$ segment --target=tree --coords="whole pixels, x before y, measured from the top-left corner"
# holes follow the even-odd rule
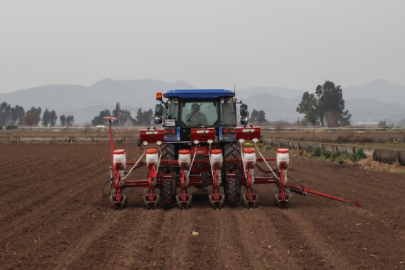
[[[66,116],[65,115],[61,115],[59,119],[61,123],[61,126],[65,126],[66,124]]]
[[[262,110],[258,111],[254,109],[251,114],[250,117],[250,121],[253,123],[257,123],[261,124],[267,122],[266,118],[265,117],[265,112]]]
[[[300,113],[305,114],[305,119],[314,126],[319,122],[321,126],[324,126],[326,120],[329,127],[348,126],[350,123],[351,114],[345,108],[345,102],[343,99],[342,90],[340,86],[336,86],[332,81],[327,81],[322,85],[318,85],[316,88],[315,94],[304,93],[301,101],[297,108],[297,112]]]
[[[56,122],[58,118],[55,111],[53,109],[50,113],[50,124],[52,127],[56,125]]]
[[[114,117],[118,119],[116,120],[120,119],[121,113],[120,103],[118,101],[116,104],[116,108],[113,110],[112,115]]]
[[[142,125],[146,126],[150,125],[153,117],[153,111],[154,110],[150,109],[147,111],[142,111],[142,110],[140,107],[137,112],[137,117],[136,115],[137,122],[136,120],[137,125]]]
[[[37,108],[33,107],[28,111],[27,111],[24,117],[24,123],[29,126],[38,125],[38,124],[40,120],[41,108],[39,107]]]
[[[318,118],[318,113],[317,100],[314,94],[310,94],[306,91],[303,95],[302,99],[297,108],[297,112],[305,115],[304,119],[313,125],[316,125]]]
[[[111,116],[110,110],[106,109],[102,111],[101,110],[99,116],[94,117],[94,118],[91,122],[93,126],[102,125],[106,125],[107,121],[103,119],[105,118],[103,117],[107,117]]]
[[[126,110],[122,110],[120,107],[120,103],[117,103],[116,106],[117,107],[113,110],[112,115],[113,117],[117,118],[117,121],[113,122],[113,125],[122,126],[127,126],[135,124],[136,120],[132,118],[131,113],[130,111]]]
[[[251,114],[250,117],[250,121],[253,122],[257,122],[258,118],[258,111],[257,111],[254,109]]]
[[[23,122],[24,117],[25,113],[24,107],[17,105],[13,108],[11,108],[11,118],[12,122],[16,125],[21,125]]]
[[[382,128],[386,128],[389,127],[387,123],[387,121],[385,118],[384,121],[380,121],[378,125],[378,127]],[[391,127],[393,127],[393,124],[391,124]],[[401,124],[401,122],[398,123]]]
[[[318,98],[318,113],[320,121],[322,126],[324,125],[324,117],[328,114],[327,122],[329,127],[333,127],[342,126],[350,124],[350,120],[351,116],[345,108],[345,102],[343,98],[342,90],[340,86],[336,86],[332,81],[326,81],[322,86],[318,85],[315,92]]]
[[[144,125],[145,125],[149,126],[151,123],[153,117],[153,113],[154,114],[152,109],[147,110],[149,111],[144,111],[143,114],[143,119]]]
[[[11,118],[11,105],[6,102],[2,102],[0,105],[0,124],[3,125],[7,126],[10,124]]]
[[[259,124],[261,124],[267,122],[266,118],[265,117],[265,112],[262,110],[261,109],[258,113],[258,120]]]
[[[137,117],[136,115],[137,123],[138,125],[142,125],[143,121],[143,113],[141,108],[139,108],[137,112]]]
[[[118,119],[112,123],[112,125],[117,126],[129,126],[134,125],[138,122],[131,116],[131,112],[120,107],[120,103],[116,103],[116,108],[112,111],[112,115],[108,109],[107,109],[100,111],[99,115],[94,117],[91,123],[93,126],[102,125],[107,125],[107,120],[106,122],[103,117],[112,116]],[[143,114],[141,108],[141,114],[139,117],[139,110],[137,118],[139,119],[143,119]],[[151,109],[150,111],[153,116],[153,112]]]
[[[51,119],[51,115],[50,111],[46,108],[46,109],[43,114],[42,119],[42,125],[46,127],[50,124]]]
[[[66,125],[69,126],[73,126],[74,120],[74,116],[72,115],[68,115],[66,118]]]

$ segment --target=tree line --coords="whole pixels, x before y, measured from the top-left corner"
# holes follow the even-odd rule
[[[118,119],[112,122],[112,125],[117,126],[132,126],[136,125],[143,126],[147,126],[151,125],[153,118],[154,114],[152,109],[144,111],[140,108],[138,109],[136,117],[132,117],[130,110],[121,109],[120,104],[121,103],[117,103],[115,109],[111,112],[107,109],[100,111],[99,115],[94,117],[91,123],[93,126],[102,125],[107,125],[108,121],[104,120],[104,117],[114,117]]]
[[[55,126],[58,119],[58,117],[55,110],[50,111],[47,107],[43,113],[41,107],[33,107],[26,111],[22,106],[16,105],[15,107],[11,107],[11,105],[6,102],[2,102],[0,105],[0,127],[5,126],[9,128],[16,128],[21,125],[33,126],[37,126],[41,123],[42,126]],[[59,118],[61,126],[72,126],[74,122],[74,115],[61,115]]]

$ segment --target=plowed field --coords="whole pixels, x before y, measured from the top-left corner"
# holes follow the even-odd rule
[[[243,269],[405,269],[405,175],[399,174],[367,171],[355,166],[345,165],[341,166],[326,162],[292,157],[289,175],[311,188],[352,200],[356,194],[360,198],[361,208],[313,195],[304,197],[293,194],[290,210],[282,210],[274,207],[272,197],[274,185],[259,185],[260,200],[256,209],[234,208],[227,206],[220,210],[212,210],[207,200],[194,201],[192,209],[182,211],[178,209],[147,211],[143,206],[140,189],[130,189],[129,208],[121,211],[111,211],[108,199],[101,194],[101,189],[108,177],[108,167],[110,163],[109,144],[0,144],[1,177],[0,182],[0,269],[189,269],[237,268]],[[121,145],[127,149],[130,159],[134,160],[137,152],[136,145]],[[135,172],[135,176],[145,178],[145,170]]]

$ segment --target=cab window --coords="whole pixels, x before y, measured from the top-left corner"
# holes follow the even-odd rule
[[[221,101],[221,119],[222,125],[236,125],[236,118],[235,105],[233,101],[233,98],[224,98],[222,103],[222,99]]]
[[[210,101],[188,101],[183,103],[181,119],[183,123],[191,127],[206,126],[212,126],[216,123],[218,119],[218,115],[217,106],[216,102]]]
[[[177,99],[173,99],[168,101],[168,110],[167,117],[171,119],[176,119],[177,121],[178,111],[178,103],[179,103]]]

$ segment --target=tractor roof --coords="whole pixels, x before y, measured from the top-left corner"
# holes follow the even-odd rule
[[[162,95],[166,98],[170,98],[191,99],[214,99],[222,97],[232,97],[234,96],[234,92],[230,90],[218,89],[182,89],[180,90],[169,90]]]

